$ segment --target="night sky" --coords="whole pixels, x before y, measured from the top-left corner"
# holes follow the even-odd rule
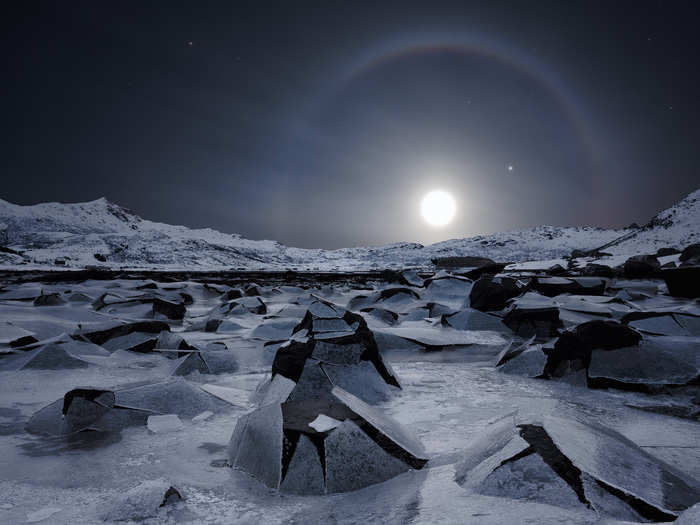
[[[330,248],[401,241],[428,242],[545,224],[617,227],[644,221],[700,186],[700,34],[697,2],[421,2],[198,2],[20,2],[2,15],[2,198],[22,205],[48,201],[78,202],[105,197],[148,219],[277,240],[294,246]],[[456,220],[442,229],[428,226],[419,215],[420,198],[435,187],[452,193],[458,205]]]

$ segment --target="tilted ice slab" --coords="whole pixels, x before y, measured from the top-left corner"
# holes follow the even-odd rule
[[[399,423],[341,388],[334,387],[329,398],[321,400],[290,401],[282,404],[275,402],[264,405],[254,411],[239,418],[232,434],[228,451],[231,465],[248,473],[271,488],[299,494],[317,494],[347,492],[387,480],[411,469],[421,469],[427,461],[422,444],[407,432]]]
[[[603,514],[627,520],[647,519],[654,521],[666,521],[674,519],[678,514],[700,500],[700,486],[697,481],[655,458],[618,433],[600,426],[569,419],[546,417],[542,420],[515,426],[509,418],[495,424],[472,444],[457,467],[455,480],[465,488],[478,493],[538,501],[568,507],[575,506],[576,502],[593,508]]]

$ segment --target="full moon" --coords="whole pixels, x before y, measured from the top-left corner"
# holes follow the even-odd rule
[[[426,222],[434,226],[444,226],[451,222],[456,212],[456,204],[454,198],[447,192],[440,190],[435,190],[426,194],[421,201],[421,213]]]

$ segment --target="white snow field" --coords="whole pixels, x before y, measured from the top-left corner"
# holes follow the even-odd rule
[[[165,274],[161,280],[117,279],[49,283],[8,276],[0,296],[0,523],[94,524],[105,523],[329,524],[372,523],[576,524],[669,521],[700,500],[700,402],[697,383],[700,367],[700,308],[696,300],[672,297],[660,279],[586,279],[534,276],[518,271],[513,278],[485,276],[476,281],[448,274],[407,273],[402,277],[413,285],[347,278],[326,282],[174,281]],[[110,215],[111,229],[129,223]],[[110,234],[93,237],[100,250]],[[111,206],[100,201],[86,206],[104,210]],[[587,293],[570,293],[573,284],[586,288]],[[62,248],[85,249],[64,240]]]
[[[606,230],[602,228],[541,226],[531,229],[444,241],[428,246],[407,242],[375,247],[362,247],[331,250],[291,248],[274,241],[244,239],[240,235],[223,233],[209,229],[194,230],[145,220],[103,198],[92,202],[72,204],[50,203],[22,206],[0,200],[0,245],[20,254],[0,250],[0,268],[54,267],[57,259],[67,268],[82,268],[88,264],[114,268],[218,270],[235,268],[253,270],[360,270],[430,266],[431,258],[470,255],[490,258],[500,262],[517,262],[560,258],[575,249],[591,250],[621,238],[625,239],[604,250],[614,255],[653,253],[664,247],[681,248],[700,241],[700,190],[696,190],[674,206],[658,214],[641,229]]]

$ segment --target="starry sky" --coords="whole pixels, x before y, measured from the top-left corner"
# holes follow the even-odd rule
[[[330,248],[407,241],[422,243],[546,224],[619,227],[643,222],[700,186],[700,92],[698,8],[695,2],[359,2],[86,2],[19,2],[2,16],[2,182],[0,198],[19,204],[53,201],[76,202],[105,197],[148,219],[196,227],[209,227],[255,239],[274,239],[293,246]],[[435,188],[449,191],[458,203],[455,221],[439,229],[426,224],[418,213],[422,195]]]

